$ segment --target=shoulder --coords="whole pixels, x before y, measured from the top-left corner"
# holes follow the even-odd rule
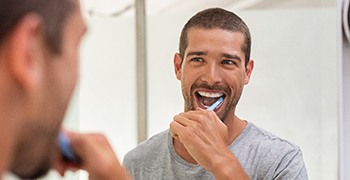
[[[234,147],[241,157],[239,157],[245,165],[247,169],[250,169],[252,175],[258,172],[261,176],[265,176],[274,177],[279,174],[279,176],[288,177],[307,177],[305,166],[302,154],[300,147],[293,143],[285,139],[279,137],[263,129],[258,127],[251,123],[248,123],[245,133],[240,142]],[[256,171],[253,167],[254,167],[260,170]]]
[[[247,139],[251,142],[252,142],[252,145],[257,145],[262,148],[267,148],[271,150],[276,149],[282,150],[283,148],[285,151],[296,150],[300,150],[299,146],[298,146],[290,141],[287,140],[277,136],[263,129],[258,127],[252,123],[248,123],[247,127],[247,131],[248,131],[245,137]]]

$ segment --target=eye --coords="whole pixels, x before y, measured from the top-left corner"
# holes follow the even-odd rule
[[[192,57],[191,61],[196,62],[201,62],[205,61],[201,58],[197,57],[193,58]]]
[[[232,60],[223,60],[221,63],[225,65],[236,65],[236,62]]]

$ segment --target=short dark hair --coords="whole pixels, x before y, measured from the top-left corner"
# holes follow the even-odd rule
[[[30,13],[35,13],[42,18],[44,35],[45,40],[49,49],[56,53],[61,53],[62,34],[64,23],[67,18],[73,11],[76,6],[76,2],[72,0],[0,0],[0,46],[2,45],[5,38],[10,35],[12,31],[20,20]]]
[[[250,32],[248,27],[242,19],[238,16],[232,12],[219,8],[210,8],[199,12],[189,19],[183,28],[181,33],[179,45],[179,52],[182,59],[184,58],[185,49],[187,48],[188,44],[188,39],[187,35],[190,28],[218,29],[221,29],[235,32],[239,32],[244,35],[245,41],[243,45],[242,50],[245,54],[245,65],[247,65],[250,59],[251,45],[251,37]]]

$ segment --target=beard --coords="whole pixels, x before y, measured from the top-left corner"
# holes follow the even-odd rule
[[[23,136],[21,141],[16,147],[13,159],[10,165],[10,171],[22,179],[35,179],[46,175],[51,167],[54,156],[54,151],[56,147],[56,141],[57,133],[49,130],[44,127],[40,125],[37,127],[26,127],[31,130]]]
[[[34,170],[28,171],[22,171],[25,169],[21,168],[16,168],[11,170],[13,173],[22,179],[36,179],[42,177],[47,174],[50,168],[50,163],[46,161],[39,166],[39,167]]]
[[[242,93],[243,87],[243,85],[238,88],[235,92],[235,93],[226,85],[217,85],[219,84],[209,85],[208,83],[204,82],[197,82],[193,84],[192,84],[189,92],[185,87],[187,86],[182,86],[182,90],[185,103],[185,112],[195,110],[195,98],[194,96],[196,89],[202,88],[210,90],[219,90],[224,92],[225,93],[225,97],[224,101],[226,102],[226,106],[225,104],[224,109],[219,115],[217,111],[216,113],[223,123],[231,112],[234,111],[237,105]]]

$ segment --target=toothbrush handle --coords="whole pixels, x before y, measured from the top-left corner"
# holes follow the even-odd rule
[[[220,97],[219,100],[218,100],[213,104],[209,107],[208,106],[207,110],[213,110],[221,104],[223,100],[223,97]]]
[[[69,161],[71,162],[78,163],[78,165],[81,161],[79,157],[75,154],[70,145],[70,141],[65,133],[61,132],[58,138],[59,148],[62,154],[65,161]]]

